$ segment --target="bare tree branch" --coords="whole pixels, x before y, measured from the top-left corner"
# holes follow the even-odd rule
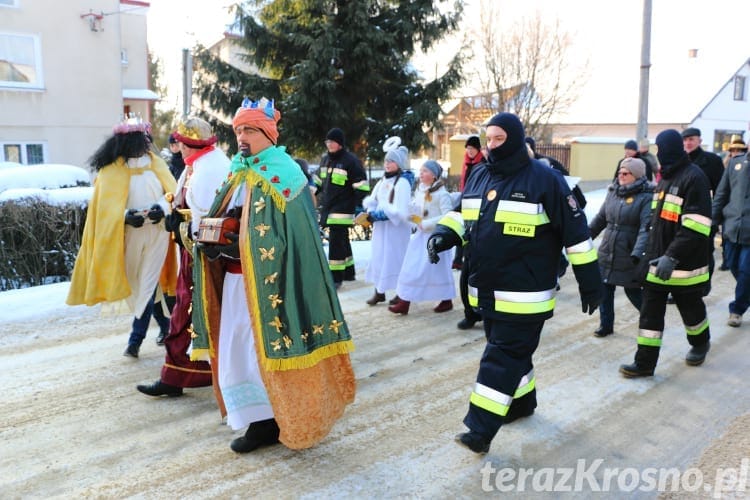
[[[474,35],[475,46],[479,47],[478,61],[475,79],[480,86],[482,94],[492,95],[494,99],[488,100],[492,112],[507,111],[518,115],[523,122],[528,135],[549,140],[550,135],[549,124],[551,119],[568,109],[579,96],[582,81],[586,78],[584,69],[575,73],[571,65],[572,36],[562,28],[558,19],[546,23],[538,11],[531,18],[523,18],[509,29],[502,29],[501,14],[495,1],[481,0],[482,13],[480,27]]]

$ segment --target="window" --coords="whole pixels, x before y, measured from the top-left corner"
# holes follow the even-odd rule
[[[30,88],[41,88],[43,84],[41,66],[41,55],[39,39],[37,36],[21,34],[6,33],[0,32],[0,86],[7,87]]]
[[[45,145],[41,143],[22,142],[20,143],[0,143],[2,146],[0,157],[0,161],[5,161],[31,165],[45,163]]]
[[[746,77],[738,75],[734,77],[734,101],[745,101],[745,91]]]
[[[121,64],[124,66],[128,65],[128,54],[127,49],[121,49]]]
[[[732,138],[738,136],[742,138],[744,131],[740,130],[728,130],[716,129],[714,133],[713,152],[719,154],[727,151],[731,142]]]

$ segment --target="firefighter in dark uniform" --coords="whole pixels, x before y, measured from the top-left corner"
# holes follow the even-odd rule
[[[524,140],[524,129],[518,117],[509,113],[499,113],[489,120],[487,130],[488,161],[473,172],[463,193],[461,213],[451,212],[444,217],[428,241],[428,257],[436,263],[440,252],[465,242],[470,250],[469,298],[482,314],[487,342],[464,422],[470,431],[457,436],[458,441],[477,453],[487,452],[491,441],[503,423],[532,414],[536,406],[536,395],[532,356],[537,347],[545,320],[553,316],[560,252],[565,248],[578,282],[584,312],[594,313],[602,298],[601,277],[585,216],[562,175],[539,161],[529,157]]]
[[[636,353],[634,363],[620,366],[620,372],[627,378],[653,376],[662,342],[667,296],[671,293],[683,321],[691,348],[686,357],[686,364],[694,366],[702,364],[710,347],[709,324],[703,299],[703,290],[709,279],[709,246],[707,241],[711,230],[711,200],[709,180],[697,165],[693,164],[684,150],[680,133],[672,128],[658,134],[656,141],[662,177],[655,190],[652,206],[653,212],[644,262],[648,265],[644,286]]]
[[[340,287],[343,281],[355,281],[355,269],[353,255],[349,237],[349,229],[354,223],[355,209],[361,205],[363,199],[371,190],[360,160],[346,149],[344,133],[340,128],[333,128],[327,133],[325,142],[328,152],[324,157],[320,169],[321,185],[322,192],[320,206],[320,225],[329,229],[329,265],[336,288]]]

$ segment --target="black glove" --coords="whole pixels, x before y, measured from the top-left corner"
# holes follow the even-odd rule
[[[585,264],[577,265],[572,265],[575,276],[579,286],[579,293],[581,300],[582,312],[591,315],[597,309],[603,298],[603,292],[602,281],[598,262],[594,261]]]
[[[437,235],[431,235],[428,240],[427,245],[427,249],[429,260],[433,265],[439,262],[440,258],[438,254],[441,250],[441,248],[445,245],[444,238],[439,234]]]
[[[199,243],[195,246],[201,251],[212,261],[217,259],[218,257],[223,256],[235,259],[240,259],[239,250],[238,234],[233,232],[227,232],[223,234],[231,243],[224,245]]]
[[[597,310],[602,302],[602,290],[597,290],[596,292],[592,291],[584,291],[579,288],[578,292],[581,296],[581,313],[589,313],[589,317]]]
[[[679,262],[675,259],[666,255],[662,255],[662,256],[649,262],[650,265],[656,266],[654,273],[655,276],[664,281],[666,281],[670,278],[675,267]]]
[[[173,210],[172,212],[164,217],[165,225],[165,229],[170,232],[179,231],[179,227],[180,223],[184,221],[183,217],[177,210]]]
[[[713,248],[713,240],[714,238],[718,232],[718,225],[714,224],[713,224],[710,229],[709,239],[712,240],[711,248]]]
[[[240,259],[239,248],[239,237],[238,233],[230,232],[225,232],[223,236],[231,242],[226,245],[218,245],[221,255],[227,257],[234,259]]]
[[[201,243],[196,243],[196,248],[205,255],[210,261],[214,261],[219,257],[221,252],[218,245]]]
[[[129,209],[125,215],[125,224],[131,225],[132,227],[139,228],[144,225],[144,216],[137,213],[136,209]]]
[[[162,208],[159,204],[153,204],[147,214],[147,216],[152,223],[155,224],[159,223],[165,216],[165,214]]]

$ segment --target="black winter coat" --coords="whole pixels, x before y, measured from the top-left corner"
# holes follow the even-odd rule
[[[724,172],[724,166],[720,157],[713,153],[704,151],[701,147],[698,147],[689,154],[690,160],[700,168],[709,180],[710,188],[712,193],[716,193],[720,181]]]
[[[642,276],[637,275],[635,260],[643,259],[646,247],[651,216],[651,204],[653,196],[653,185],[644,177],[627,186],[621,186],[616,183],[609,186],[608,193],[599,211],[589,224],[592,239],[603,233],[601,242],[598,249],[598,261],[604,283],[629,288],[641,287]]]
[[[686,154],[682,160],[672,165],[662,165],[662,178],[655,189],[651,224],[645,259],[651,260],[666,255],[677,260],[676,271],[703,272],[707,277],[709,258],[709,233],[711,226],[711,202],[709,181],[701,169],[690,161]],[[689,287],[704,287],[705,283],[700,282]],[[656,283],[657,288],[663,285]],[[681,285],[682,290],[688,288]]]

